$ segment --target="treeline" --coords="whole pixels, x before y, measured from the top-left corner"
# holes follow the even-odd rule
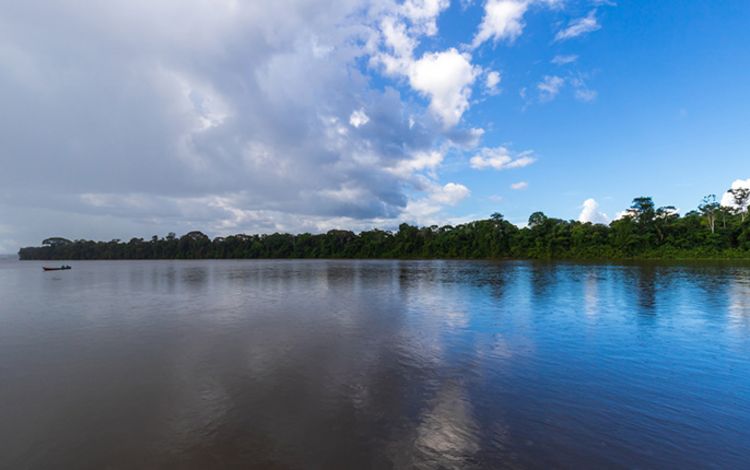
[[[531,215],[525,228],[519,228],[496,213],[489,218],[455,226],[418,227],[402,223],[396,232],[378,230],[364,231],[358,234],[344,230],[332,230],[324,234],[290,234],[236,235],[211,239],[200,231],[193,231],[178,238],[173,232],[162,238],[155,236],[149,240],[134,238],[126,242],[115,240],[104,242],[81,240],[73,241],[58,237],[44,240],[41,247],[22,248],[18,255],[23,260],[161,259],[288,258],[451,258],[612,259],[645,258],[750,258],[750,218],[746,217],[750,191],[743,190],[733,193],[740,211],[724,207],[717,203],[715,195],[707,196],[697,210],[680,216],[672,206],[656,207],[650,197],[637,197],[624,216],[606,225],[551,218],[540,212]]]

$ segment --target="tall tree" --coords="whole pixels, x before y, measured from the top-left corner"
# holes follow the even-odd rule
[[[542,225],[547,221],[548,217],[542,212],[538,211],[531,214],[528,220],[528,226],[531,227]]]
[[[646,226],[650,225],[656,216],[655,206],[651,197],[645,197],[641,196],[633,199],[631,206],[627,212],[640,224]]]
[[[699,205],[699,209],[703,215],[706,219],[708,225],[712,233],[715,233],[715,226],[716,218],[720,208],[720,204],[717,202],[715,194],[711,194],[704,197],[701,204]]]
[[[670,205],[668,206],[659,207],[655,212],[654,223],[654,227],[657,233],[658,238],[660,242],[664,241],[666,234],[666,230],[669,225],[679,218],[679,216],[675,207]]]
[[[741,217],[741,221],[744,222],[748,207],[748,202],[750,202],[750,189],[741,187],[742,188],[729,189],[728,191],[732,196],[734,202]]]

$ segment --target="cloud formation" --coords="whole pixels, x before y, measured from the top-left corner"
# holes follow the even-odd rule
[[[737,204],[735,203],[733,195],[727,191],[723,194],[720,202],[722,206],[727,207],[737,208]],[[747,180],[738,179],[732,182],[730,189],[740,189],[742,188],[750,190],[750,178],[746,179]]]
[[[598,96],[598,92],[588,87],[586,81],[583,76],[575,76],[569,79],[569,82],[572,86],[574,90],[574,96],[578,101],[587,102],[591,102],[595,100]]]
[[[575,55],[555,55],[551,61],[552,64],[559,65],[564,65],[572,63],[577,61],[579,56]]]
[[[485,85],[486,89],[489,94],[496,94],[500,92],[499,87],[502,78],[500,73],[496,71],[490,71],[486,73],[485,81]]]
[[[471,65],[471,57],[467,54],[459,53],[454,47],[442,52],[426,53],[410,67],[409,78],[412,88],[430,98],[430,110],[441,119],[445,126],[451,127],[456,125],[469,106],[469,99],[471,92],[471,86],[479,73],[479,69]]]
[[[570,39],[599,30],[601,27],[596,17],[596,10],[591,10],[587,16],[571,21],[567,27],[557,33],[555,37],[555,41],[562,41]]]
[[[542,81],[537,84],[537,89],[539,93],[539,100],[544,102],[553,100],[559,93],[566,81],[562,77],[551,75],[544,76]]]
[[[480,71],[467,54],[451,49],[411,57],[419,37],[436,34],[435,17],[449,5],[445,0],[411,0],[399,5],[374,0],[364,10],[360,1],[340,0],[334,8],[316,1],[283,0],[273,3],[189,0],[156,2],[115,0],[104,4],[48,3],[44,17],[35,14],[37,7],[22,2],[6,5],[0,21],[3,45],[0,49],[0,98],[9,117],[0,128],[1,208],[8,218],[34,214],[78,214],[78,225],[61,224],[61,236],[93,236],[102,220],[116,218],[123,233],[200,228],[208,231],[302,229],[330,220],[379,221],[402,217],[411,201],[426,193],[421,177],[433,180],[446,143],[472,140],[475,131],[445,130],[456,126],[469,106],[471,88]],[[389,67],[399,72],[404,65],[409,86],[429,100],[429,113],[405,99],[395,86],[372,87],[367,70],[357,66],[358,61],[390,55],[397,62]],[[39,236],[34,224],[17,223],[29,232],[2,235],[6,240]],[[435,204],[454,204],[456,197],[435,197],[427,191]],[[462,186],[441,186],[444,194],[460,195]]]
[[[446,181],[441,169],[456,161],[465,168],[468,152],[473,169],[517,169],[535,162],[532,151],[513,154],[504,147],[479,149],[485,129],[465,122],[472,106],[500,92],[502,76],[492,63],[478,64],[483,54],[462,43],[448,44],[438,36],[438,18],[450,5],[450,0],[279,0],[275,2],[238,2],[234,0],[112,0],[104,3],[56,2],[5,2],[0,21],[0,158],[0,253],[12,245],[34,243],[49,235],[101,238],[201,229],[214,236],[237,232],[318,231],[333,227],[363,228],[447,217],[445,210],[469,198],[472,191],[455,174]],[[524,17],[532,8],[560,7],[560,0],[487,0],[481,22],[470,27],[463,39],[476,48],[489,42],[510,44],[524,32]],[[539,92],[553,98],[562,86],[550,75]]]
[[[376,66],[380,66],[386,75],[406,78],[411,88],[430,100],[429,108],[433,115],[439,119],[446,129],[457,125],[470,104],[469,100],[475,80],[480,74],[481,68],[473,65],[471,54],[464,52],[460,52],[455,48],[449,48],[442,51],[429,51],[416,58],[414,54],[422,36],[434,34],[436,30],[434,23],[436,16],[449,5],[446,1],[426,0],[418,4],[412,1],[407,2],[400,8],[385,15],[379,23],[380,29],[380,40],[384,49],[375,51],[371,58],[371,63]],[[425,22],[431,26],[424,27]]]
[[[477,48],[486,41],[491,40],[495,43],[502,41],[506,41],[511,43],[522,34],[524,28],[523,17],[529,6],[530,2],[525,0],[487,0],[484,7],[484,16],[477,32],[472,42],[472,48]]]
[[[368,123],[369,121],[369,117],[363,109],[359,109],[352,112],[350,116],[349,121],[350,125],[356,128],[358,128]]]
[[[532,151],[526,151],[513,155],[505,146],[501,146],[493,148],[484,148],[476,155],[470,159],[470,164],[472,168],[480,170],[491,168],[497,170],[501,170],[518,168],[522,168],[532,164],[536,161]]]
[[[604,213],[600,211],[598,202],[594,198],[589,198],[583,202],[581,211],[578,220],[583,223],[606,224],[610,221],[609,217]]]

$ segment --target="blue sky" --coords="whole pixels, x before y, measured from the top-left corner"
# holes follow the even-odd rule
[[[456,167],[456,177],[472,189],[472,200],[496,194],[504,197],[499,210],[515,221],[521,221],[535,208],[563,217],[577,218],[582,200],[595,197],[604,212],[612,216],[624,209],[635,195],[652,195],[658,204],[673,204],[685,210],[693,209],[705,193],[721,193],[737,178],[747,178],[750,171],[750,107],[750,56],[745,49],[750,42],[750,4],[743,2],[624,2],[596,8],[599,30],[562,42],[553,42],[557,24],[566,23],[574,12],[583,17],[593,8],[580,2],[575,9],[532,11],[523,34],[511,45],[499,44],[476,53],[478,63],[495,65],[503,70],[502,93],[476,105],[467,113],[466,122],[486,128],[485,145],[498,145],[508,142],[517,149],[533,149],[540,159],[532,166],[518,170],[490,173]],[[518,93],[524,87],[530,90],[544,76],[584,77],[597,97],[590,102],[577,101],[568,82],[553,101],[527,103]],[[442,19],[441,27],[456,34],[470,29],[472,14],[453,7]],[[495,207],[493,201],[471,200],[466,205],[481,214]],[[549,63],[555,55],[578,56],[575,62],[562,66]],[[521,180],[530,184],[522,194],[509,190],[509,184]]]
[[[721,196],[730,185],[750,185],[750,90],[750,2],[731,1],[453,0],[281,0],[272,4],[234,0],[115,0],[94,6],[47,0],[43,6],[0,0],[0,125],[0,254],[51,236],[103,239],[140,237],[199,229],[213,236],[235,233],[323,231],[333,228],[392,228],[402,221],[426,225],[463,222],[499,212],[520,225],[536,210],[567,219],[608,222],[637,196],[652,195],[658,205],[676,205],[684,214],[710,192]]]

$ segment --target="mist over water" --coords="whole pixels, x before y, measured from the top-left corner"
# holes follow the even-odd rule
[[[627,468],[706,467],[741,468],[750,466],[750,267],[739,265],[613,265],[513,262],[416,261],[196,261],[70,262],[72,271],[43,273],[39,262],[0,261],[0,468],[219,468],[226,467],[303,468]]]

